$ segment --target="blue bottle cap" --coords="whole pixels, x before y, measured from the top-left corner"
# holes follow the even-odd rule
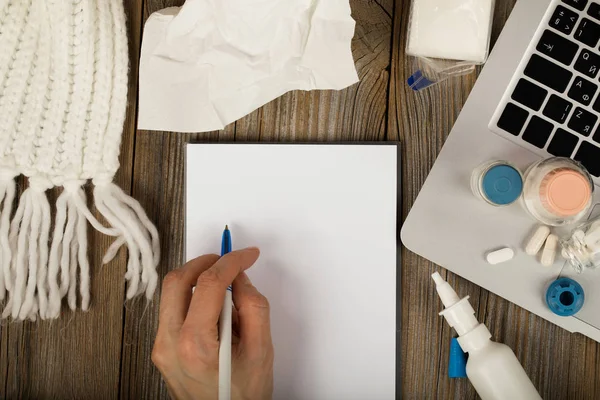
[[[456,337],[451,339],[450,348],[449,363],[448,372],[449,378],[467,378],[466,370],[467,356],[463,351]]]
[[[516,201],[520,196],[523,190],[523,179],[519,171],[510,165],[502,164],[494,166],[487,171],[483,177],[482,182],[482,190],[487,199],[494,204],[501,205],[508,205]]]
[[[580,284],[569,278],[559,278],[550,285],[546,294],[546,302],[551,311],[557,315],[562,316],[571,316],[580,311],[584,303],[584,291]]]

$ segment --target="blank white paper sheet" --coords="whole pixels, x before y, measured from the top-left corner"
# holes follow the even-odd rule
[[[397,233],[398,169],[398,149],[396,145],[325,145],[191,144],[187,146],[186,177],[186,256],[188,260],[206,253],[219,253],[223,228],[228,224],[231,230],[234,249],[257,245],[261,250],[260,260],[247,272],[253,283],[270,300],[275,359],[274,374],[275,378],[274,399],[338,400],[395,399]]]

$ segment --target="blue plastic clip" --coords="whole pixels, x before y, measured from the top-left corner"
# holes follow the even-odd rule
[[[550,285],[546,294],[546,302],[551,311],[557,315],[562,316],[571,316],[580,311],[584,303],[584,291],[580,284],[569,278],[559,278]]]
[[[466,372],[467,354],[463,352],[463,351],[456,337],[451,339],[450,348],[449,363],[448,372],[449,378],[466,378],[467,376]]]
[[[432,85],[434,82],[431,81],[424,77],[421,70],[417,70],[413,75],[408,78],[407,82],[409,86],[410,86],[412,90],[417,91],[424,89]]]

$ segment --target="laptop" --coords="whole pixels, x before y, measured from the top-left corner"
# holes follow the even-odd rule
[[[534,258],[525,254],[524,246],[536,225],[518,202],[508,207],[496,208],[477,198],[471,192],[469,181],[473,170],[483,163],[492,160],[505,160],[525,171],[527,167],[539,159],[554,156],[570,157],[582,163],[593,176],[596,185],[600,184],[600,0],[518,0],[483,70],[403,226],[402,241],[407,248],[498,295],[572,332],[579,332],[600,342],[600,269],[577,274],[560,256],[552,267],[544,267]],[[585,303],[580,312],[571,317],[560,317],[550,311],[545,302],[546,289],[552,281],[563,276],[570,277],[581,284],[585,292]],[[503,247],[517,249],[515,259],[499,265],[489,265],[485,259],[485,253]],[[600,204],[600,192],[596,186],[594,202]],[[591,213],[600,213],[600,207],[595,207]]]

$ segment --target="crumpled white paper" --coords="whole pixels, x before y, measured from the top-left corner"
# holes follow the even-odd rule
[[[351,51],[351,43],[355,27],[348,0],[187,0],[184,6],[165,9],[151,15],[145,25],[139,72],[139,104],[138,125],[139,129],[184,132],[203,132],[221,129],[290,90],[342,89],[357,82],[358,78]]]

